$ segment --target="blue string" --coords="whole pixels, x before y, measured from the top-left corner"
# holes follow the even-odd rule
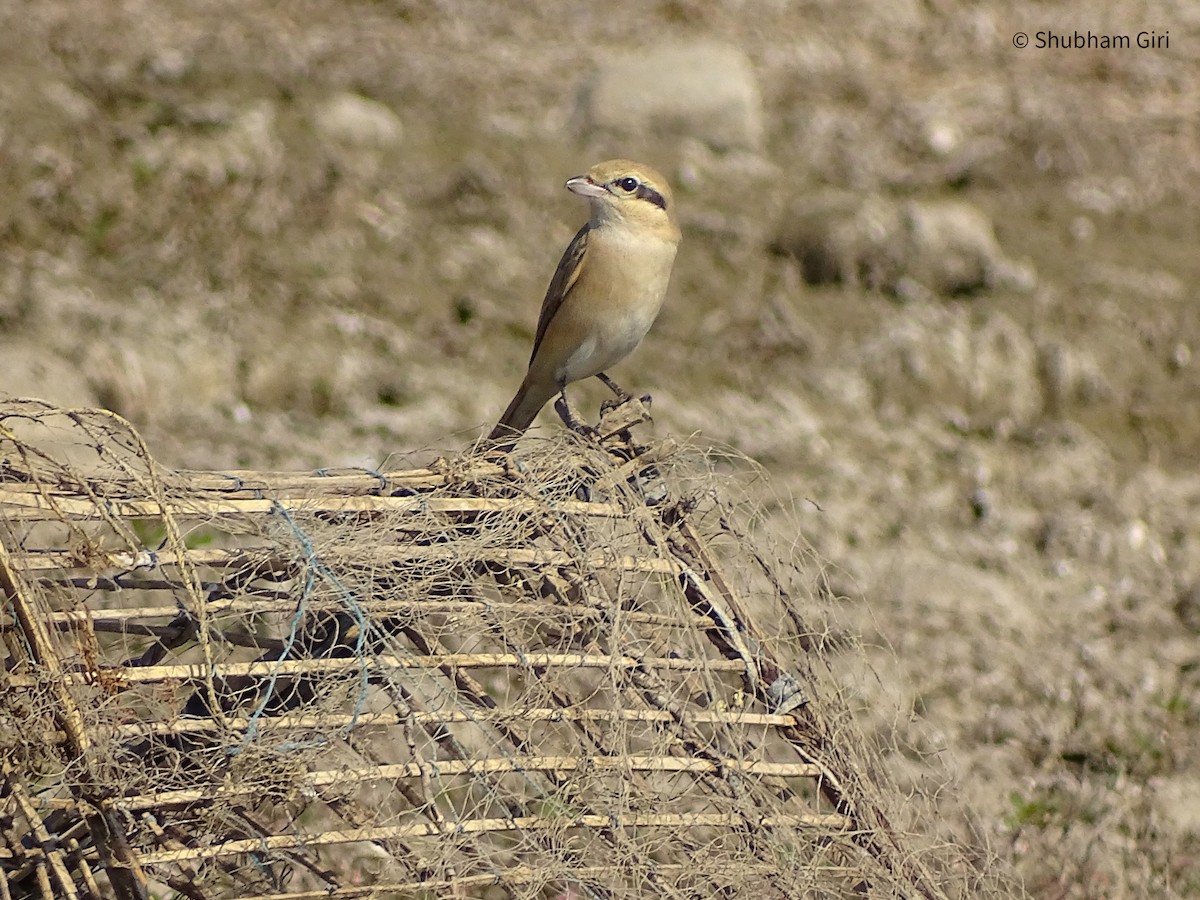
[[[285,508],[277,501],[273,501],[272,512],[279,515],[288,523],[302,548],[307,562],[305,582],[282,652],[276,661],[276,667],[268,679],[266,689],[257,707],[249,718],[246,734],[239,747],[227,749],[228,756],[237,755],[258,737],[260,720],[275,690],[279,677],[279,665],[290,657],[297,641],[300,627],[318,575],[336,588],[343,602],[354,618],[359,629],[354,650],[355,656],[362,661],[359,674],[360,687],[351,721],[340,728],[340,736],[345,736],[355,725],[365,705],[368,685],[368,667],[362,657],[368,628],[367,616],[352,593],[319,557],[311,541]],[[311,741],[288,742],[280,746],[280,752],[328,744],[329,738],[319,738]]]
[[[233,490],[242,490],[245,484],[244,479],[240,476],[235,475],[223,472],[215,472],[214,475],[221,477],[233,482]]]
[[[307,568],[305,582],[283,651],[276,662],[283,663],[293,651],[308,602],[314,589],[317,575],[335,587],[358,626],[358,635],[355,646],[355,655],[362,660],[368,625],[367,617],[354,595],[319,557],[309,538],[279,501],[273,501],[272,512],[280,515],[291,528],[304,552]],[[274,691],[279,675],[277,668],[268,679],[268,688],[258,706],[250,717],[245,737],[239,746],[225,751],[231,756],[236,755],[246,748],[258,736],[258,724]],[[360,689],[351,721],[339,730],[338,736],[343,737],[353,729],[365,706],[368,686],[368,668],[364,659],[360,671]],[[321,746],[330,743],[330,737],[321,737],[313,740],[289,742],[280,745],[277,752],[288,752]],[[496,746],[502,757],[511,759],[511,755],[502,744]],[[464,708],[469,721],[480,724],[468,708]],[[523,652],[519,652],[519,659],[524,666],[529,664]],[[529,774],[521,772],[523,778],[532,783]],[[385,486],[387,480],[377,473],[370,473],[378,476]],[[319,474],[329,472],[321,469]]]

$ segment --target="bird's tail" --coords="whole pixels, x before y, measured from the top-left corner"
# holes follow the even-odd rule
[[[553,391],[549,394],[524,381],[486,440],[488,451],[505,453],[512,449],[520,435],[528,428],[547,401],[553,396]]]

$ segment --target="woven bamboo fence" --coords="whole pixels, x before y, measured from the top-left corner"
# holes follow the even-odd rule
[[[806,614],[814,572],[756,550],[742,509],[725,498],[712,463],[667,442],[643,447],[629,435],[637,411],[622,407],[604,420],[604,440],[528,440],[502,462],[468,454],[403,471],[278,473],[172,471],[156,463],[135,430],[111,412],[0,402],[0,614],[1,898],[328,898],[939,897],[963,894],[961,872],[914,846],[888,819],[890,785],[855,729]]]

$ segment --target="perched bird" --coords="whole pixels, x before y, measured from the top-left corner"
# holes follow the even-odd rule
[[[672,194],[663,176],[648,166],[622,159],[598,163],[585,174],[567,180],[566,188],[590,201],[590,218],[569,244],[550,283],[542,305],[528,369],[522,383],[487,440],[494,450],[508,451],[546,403],[560,392],[566,405],[565,385],[596,375],[622,400],[626,394],[604,372],[634,350],[654,323],[665,296],[680,236]],[[581,429],[565,405],[568,426]]]

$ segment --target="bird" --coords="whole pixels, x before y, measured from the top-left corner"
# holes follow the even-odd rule
[[[557,394],[562,396],[564,421],[575,431],[588,431],[573,415],[564,390],[567,385],[596,375],[622,401],[629,396],[604,371],[629,355],[648,333],[664,302],[681,235],[673,196],[665,178],[652,167],[626,159],[613,159],[593,165],[586,173],[566,180],[565,188],[589,201],[590,215],[566,249],[551,280],[543,300],[527,372],[513,398],[485,442],[493,451],[508,452],[547,402]]]

